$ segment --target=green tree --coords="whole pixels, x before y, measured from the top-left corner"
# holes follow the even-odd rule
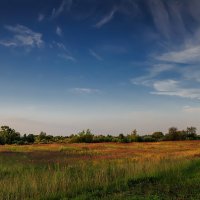
[[[186,139],[186,134],[184,130],[183,131],[179,131],[176,127],[173,127],[169,128],[168,134],[165,135],[164,139],[167,140],[171,141],[184,140]]]
[[[85,130],[87,131],[84,130],[79,133],[78,132],[78,136],[74,136],[71,140],[71,141],[78,142],[82,142],[89,143],[93,142],[94,135],[91,133],[90,129]]]
[[[175,127],[170,127],[168,131],[168,133],[172,135],[177,133],[178,129]]]
[[[197,138],[197,134],[196,131],[197,131],[196,127],[194,127],[190,126],[192,127],[187,127],[187,131],[186,129],[187,134],[187,138],[190,139],[196,139]]]
[[[156,140],[157,141],[161,141],[163,139],[164,135],[162,132],[155,132],[152,134],[152,138]]]
[[[142,140],[141,135],[140,137],[137,133],[137,131],[135,128],[132,132],[131,130],[131,134],[127,135],[127,138],[129,142],[141,142]]]
[[[12,129],[8,126],[1,126],[0,135],[0,140],[1,144],[11,144],[15,143],[15,142],[20,140],[20,134],[13,129]]]
[[[34,143],[35,139],[34,135],[32,134],[30,134],[26,136],[26,141],[29,143]]]

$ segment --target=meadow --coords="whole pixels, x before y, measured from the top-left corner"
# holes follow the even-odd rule
[[[21,145],[0,145],[0,200],[23,200],[29,199],[40,200],[65,200],[69,199],[80,200],[92,199],[101,200],[117,200],[121,199],[134,200],[147,199],[151,200],[166,199],[200,199],[200,141],[170,141],[166,142],[142,143],[105,143],[87,144],[83,143],[75,144],[43,144]]]

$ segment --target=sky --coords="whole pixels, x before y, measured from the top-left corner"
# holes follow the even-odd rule
[[[200,132],[200,0],[194,0],[47,0],[1,0],[0,5],[0,124],[10,126],[23,133],[38,133],[42,131],[55,135],[68,135],[89,128],[96,134],[109,134],[130,133],[132,129],[137,129],[139,134],[147,134],[157,131],[167,132],[169,127],[174,126],[180,129],[184,129],[188,126],[195,126]]]

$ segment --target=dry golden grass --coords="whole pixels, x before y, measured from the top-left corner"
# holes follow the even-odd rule
[[[53,161],[57,160],[59,161],[80,160],[84,160],[113,159],[130,158],[137,161],[141,160],[156,159],[165,159],[187,158],[189,159],[200,156],[200,141],[169,141],[171,142],[135,143],[97,143],[87,144],[83,143],[75,144],[43,144],[23,145],[19,146],[13,145],[8,145],[0,146],[0,153],[6,153],[9,155],[16,155],[13,153],[22,152],[20,153],[30,154],[30,158],[34,160]]]
[[[83,200],[94,199],[98,200],[117,199],[115,200],[126,199],[130,200],[159,199],[200,199],[199,187],[200,183],[200,167],[200,161],[198,158],[200,155],[200,141],[180,141],[176,142],[140,143],[134,143],[124,144],[120,143],[72,144],[44,144],[24,145],[20,146],[16,145],[10,145],[0,146],[0,199],[10,200],[11,199],[35,199],[48,200],[66,199]]]

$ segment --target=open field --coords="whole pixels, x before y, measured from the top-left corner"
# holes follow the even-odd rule
[[[0,146],[0,199],[55,199],[74,199],[78,200],[87,199],[126,199],[130,200],[143,199],[200,199],[200,141],[184,141],[182,142],[139,143],[131,143],[127,144],[115,143],[83,144],[51,144],[25,145],[21,146],[9,145]]]

